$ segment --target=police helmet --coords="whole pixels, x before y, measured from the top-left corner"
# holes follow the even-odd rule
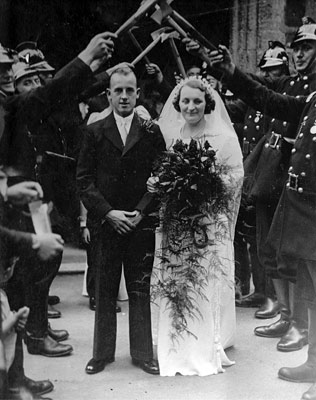
[[[306,40],[311,40],[316,41],[316,24],[314,20],[312,18],[308,17],[303,17],[302,20],[303,25],[299,27],[295,34],[295,35],[291,44],[291,48],[292,47],[297,43]]]
[[[277,41],[270,41],[268,42],[269,48],[265,52],[258,65],[261,69],[284,65],[287,66],[289,62],[289,59],[284,46],[281,42]]]

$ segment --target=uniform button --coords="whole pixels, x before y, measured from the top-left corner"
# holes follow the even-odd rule
[[[265,146],[265,148],[268,148],[269,147],[269,143],[266,143]]]
[[[288,188],[290,187],[290,183],[288,181],[286,184],[287,189]]]
[[[306,154],[305,158],[308,159],[312,158],[311,157],[311,155],[310,154]]]
[[[294,97],[299,98],[302,96],[298,95]]]
[[[245,125],[243,129],[246,130],[248,129],[247,124],[246,127]]]
[[[306,175],[305,171],[304,173],[303,171],[301,174],[302,177],[305,177]]]
[[[286,95],[288,93],[284,92],[283,91],[283,95]]]
[[[251,119],[252,119],[252,115],[249,115],[248,118]]]
[[[292,155],[293,154],[297,151],[296,150],[294,147],[291,151]]]
[[[285,127],[287,125],[287,121],[283,121],[283,126]]]
[[[255,136],[254,138],[253,136],[252,141],[254,141],[255,143],[256,140]]]
[[[294,85],[294,81],[291,81],[290,84],[290,86],[293,86]]]
[[[302,138],[303,137],[303,133],[300,133],[299,136],[299,138]]]
[[[243,141],[247,140],[246,136],[245,138],[244,136]]]
[[[293,166],[290,166],[288,170],[288,172],[294,171],[293,170]]]
[[[305,90],[308,89],[309,85],[307,84],[305,84],[304,87]]]
[[[308,80],[308,76],[303,76],[303,80],[306,80],[304,81]]]
[[[301,187],[299,187],[298,190],[299,193],[303,193],[303,188]]]
[[[316,142],[316,137],[314,136],[312,140],[312,141]]]
[[[307,114],[306,117],[305,115],[303,119],[305,122],[308,118]]]
[[[260,126],[256,125],[256,130],[259,130],[260,128]]]
[[[272,117],[271,122],[274,122],[275,120],[275,118],[273,118]]]

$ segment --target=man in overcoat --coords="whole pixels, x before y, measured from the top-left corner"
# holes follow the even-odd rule
[[[89,214],[90,218],[98,223],[98,250],[96,266],[96,307],[93,357],[86,366],[86,372],[90,374],[97,373],[103,370],[107,364],[114,361],[116,338],[116,304],[123,262],[129,305],[130,352],[133,364],[139,366],[149,373],[158,374],[160,368],[153,362],[150,312],[149,279],[152,267],[154,246],[154,233],[152,221],[148,215],[153,209],[153,200],[146,188],[146,181],[150,176],[154,163],[165,148],[165,143],[158,126],[139,117],[134,111],[139,92],[135,74],[128,66],[112,71],[107,93],[113,112],[106,118],[88,126],[79,158],[77,172],[77,181],[81,199]]]

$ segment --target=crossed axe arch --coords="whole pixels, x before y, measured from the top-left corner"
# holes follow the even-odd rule
[[[209,49],[216,49],[216,47],[191,24],[170,6],[173,0],[144,0],[136,12],[124,23],[120,27],[115,33],[119,36],[127,32],[136,48],[141,52],[132,62],[133,65],[137,64],[141,59],[145,58],[145,63],[150,63],[147,54],[160,42],[168,41],[180,72],[185,77],[186,75],[184,67],[175,42],[175,39],[190,37],[198,41],[203,46]],[[143,50],[132,32],[138,22],[152,9],[156,10],[150,17],[160,25],[168,25],[159,29],[151,34],[153,41]]]

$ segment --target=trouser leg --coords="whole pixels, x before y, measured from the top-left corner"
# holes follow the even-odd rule
[[[126,256],[123,261],[127,292],[129,297],[129,325],[130,347],[131,357],[137,360],[146,361],[151,360],[153,356],[151,325],[150,302],[150,275],[152,271],[155,239],[153,229],[141,229],[141,226],[132,236],[127,249]]]
[[[62,254],[50,261],[44,263],[38,262],[33,276],[33,280],[29,279],[25,279],[26,289],[25,304],[30,308],[30,312],[26,328],[32,337],[40,338],[44,337],[47,332],[48,322],[47,311],[49,290],[52,283],[57,274],[61,264]]]
[[[115,354],[117,327],[116,306],[116,301],[118,293],[122,267],[122,255],[123,247],[121,243],[122,241],[114,231],[110,230],[107,232],[101,232],[96,249],[96,305],[93,350],[93,357],[97,360],[113,358]]]

